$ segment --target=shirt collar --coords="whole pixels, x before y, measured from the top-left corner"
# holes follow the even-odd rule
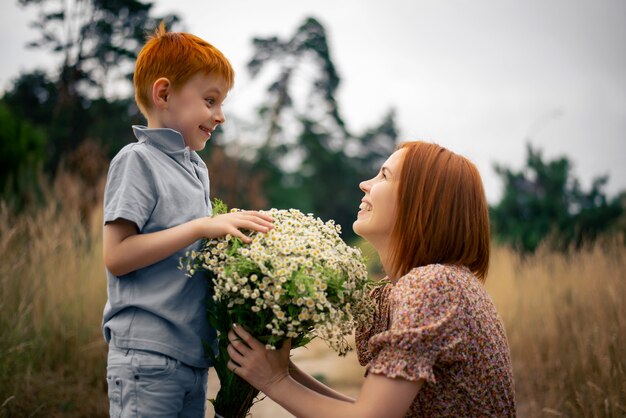
[[[202,167],[204,164],[200,156],[186,145],[183,136],[178,131],[168,128],[150,128],[140,125],[132,125],[133,131],[136,137],[140,142],[144,141],[177,160],[182,162],[187,161],[193,161]]]
[[[185,143],[184,139],[178,131],[168,128],[149,128],[139,125],[132,125],[133,131],[136,137],[140,142],[145,141],[161,150],[167,154],[172,155],[189,150]]]

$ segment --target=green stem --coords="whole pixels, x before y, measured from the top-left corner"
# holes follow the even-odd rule
[[[214,409],[216,413],[225,418],[244,418],[248,415],[249,411],[252,406],[259,391],[238,376],[235,375],[228,383],[225,388],[223,385],[220,389],[214,402]]]
[[[215,400],[212,401],[214,406],[215,413],[225,418],[245,418],[248,414],[259,392],[257,389],[228,369],[227,365],[229,357],[226,349],[229,343],[226,333],[222,333],[219,338],[219,354],[213,363],[221,385]]]

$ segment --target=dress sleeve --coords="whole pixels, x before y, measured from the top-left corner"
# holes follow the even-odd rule
[[[152,171],[139,153],[131,147],[121,151],[112,161],[109,170],[104,195],[104,223],[110,222],[120,218],[136,223],[137,228],[141,231],[149,218],[156,204],[157,196]]]
[[[372,290],[370,297],[375,301],[376,309],[373,320],[369,324],[365,324],[355,330],[355,342],[357,355],[360,365],[365,366],[372,360],[372,356],[368,348],[370,337],[387,329],[388,309],[389,311],[388,296],[391,286],[387,284],[377,287]]]
[[[450,276],[443,266],[428,267],[415,269],[398,281],[390,295],[390,324],[389,329],[372,337],[369,342],[369,350],[373,357],[367,367],[368,372],[413,381],[423,379],[434,384],[436,381],[433,369],[438,360],[450,353],[455,352],[466,338],[466,330],[463,324],[461,288]]]

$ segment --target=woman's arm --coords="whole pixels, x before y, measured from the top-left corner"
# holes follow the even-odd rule
[[[310,375],[304,372],[300,369],[291,361],[289,363],[289,375],[298,383],[322,395],[346,402],[354,402],[355,400],[338,392],[327,386]]]
[[[401,379],[392,379],[381,375],[369,374],[362,387],[359,397],[353,402],[326,396],[298,382],[288,373],[290,342],[286,342],[280,350],[267,350],[267,348],[239,326],[228,334],[232,344],[227,348],[230,356],[229,368],[297,417],[302,418],[316,418],[321,416],[330,418],[369,417],[379,417],[383,418],[404,417],[406,413],[422,385],[422,380],[412,381]]]

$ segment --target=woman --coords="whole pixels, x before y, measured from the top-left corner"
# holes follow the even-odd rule
[[[487,273],[490,251],[488,209],[479,172],[470,161],[437,145],[421,142],[409,142],[400,146],[383,165],[377,176],[359,185],[364,194],[353,230],[371,243],[378,253],[389,282],[373,292],[380,308],[371,328],[358,330],[356,337],[359,360],[366,368],[366,377],[359,396],[356,400],[341,395],[302,372],[289,359],[289,340],[278,350],[268,350],[241,327],[236,327],[230,332],[229,367],[297,417],[515,417],[515,405],[511,362],[505,332],[492,302],[483,286]]]

